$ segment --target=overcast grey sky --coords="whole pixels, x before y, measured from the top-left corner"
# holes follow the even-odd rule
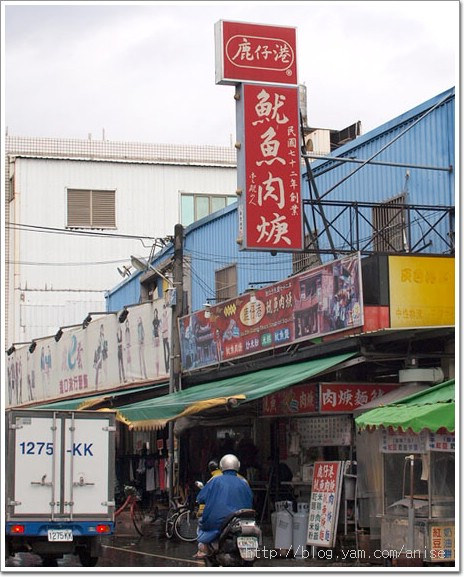
[[[182,144],[230,145],[235,140],[235,114],[234,87],[215,85],[214,24],[220,19],[297,27],[298,82],[306,84],[308,95],[308,123],[312,126],[340,129],[358,120],[362,121],[364,133],[455,85],[457,81],[460,1],[388,1],[354,2],[346,1],[271,2],[88,2],[22,3],[3,1],[2,98],[3,127],[10,135],[70,138],[95,138],[122,141]]]

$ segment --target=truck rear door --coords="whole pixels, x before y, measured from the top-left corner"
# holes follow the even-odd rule
[[[74,518],[112,520],[114,511],[113,493],[114,483],[114,446],[115,414],[92,411],[75,412],[27,409],[9,411],[8,460],[7,478],[8,494],[7,518],[12,519],[46,517],[51,520],[70,519]]]

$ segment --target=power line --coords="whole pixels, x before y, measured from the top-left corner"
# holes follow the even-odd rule
[[[5,228],[9,229],[52,234],[77,235],[78,236],[87,236],[103,238],[113,238],[139,240],[143,245],[143,240],[155,241],[159,239],[155,237],[139,235],[129,235],[117,233],[106,233],[95,231],[84,230],[66,229],[33,225],[10,222],[5,224]]]
[[[20,265],[31,266],[91,266],[95,265],[118,264],[122,264],[130,260],[127,258],[123,260],[100,261],[80,262],[56,262],[24,261],[20,261],[6,260],[5,263],[8,264]]]

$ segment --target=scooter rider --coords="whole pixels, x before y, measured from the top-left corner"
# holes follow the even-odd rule
[[[210,479],[207,480],[209,481],[216,476],[220,475],[223,473],[222,472],[217,461],[215,460],[211,460],[208,464],[208,470],[210,474]]]
[[[208,544],[214,541],[219,535],[225,519],[232,513],[240,509],[251,509],[253,505],[253,494],[247,481],[237,475],[240,466],[240,462],[235,455],[229,454],[221,458],[219,465],[222,474],[211,478],[197,496],[197,502],[205,505],[199,526],[198,537],[198,552],[196,557],[206,557],[209,549]]]

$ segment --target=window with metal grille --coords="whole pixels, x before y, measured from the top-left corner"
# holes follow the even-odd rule
[[[374,250],[381,252],[401,252],[406,251],[408,247],[407,234],[407,218],[404,206],[406,199],[406,195],[402,194],[378,206],[373,208],[373,240]]]
[[[95,228],[100,229],[116,227],[115,218],[115,190],[95,190],[67,189],[67,227],[72,228]]]
[[[181,193],[181,197],[180,212],[181,210],[180,220],[183,226],[187,226],[196,221],[231,204],[237,200],[236,195],[219,195],[191,194]]]
[[[296,252],[292,256],[292,273],[297,274],[303,271],[320,265],[321,263],[320,255],[318,253]],[[306,249],[317,250],[318,249],[317,232],[314,232],[312,238],[311,235],[305,235],[304,245]]]
[[[237,286],[237,269],[236,265],[232,265],[216,271],[215,272],[216,301],[219,302],[233,298],[238,295]]]

